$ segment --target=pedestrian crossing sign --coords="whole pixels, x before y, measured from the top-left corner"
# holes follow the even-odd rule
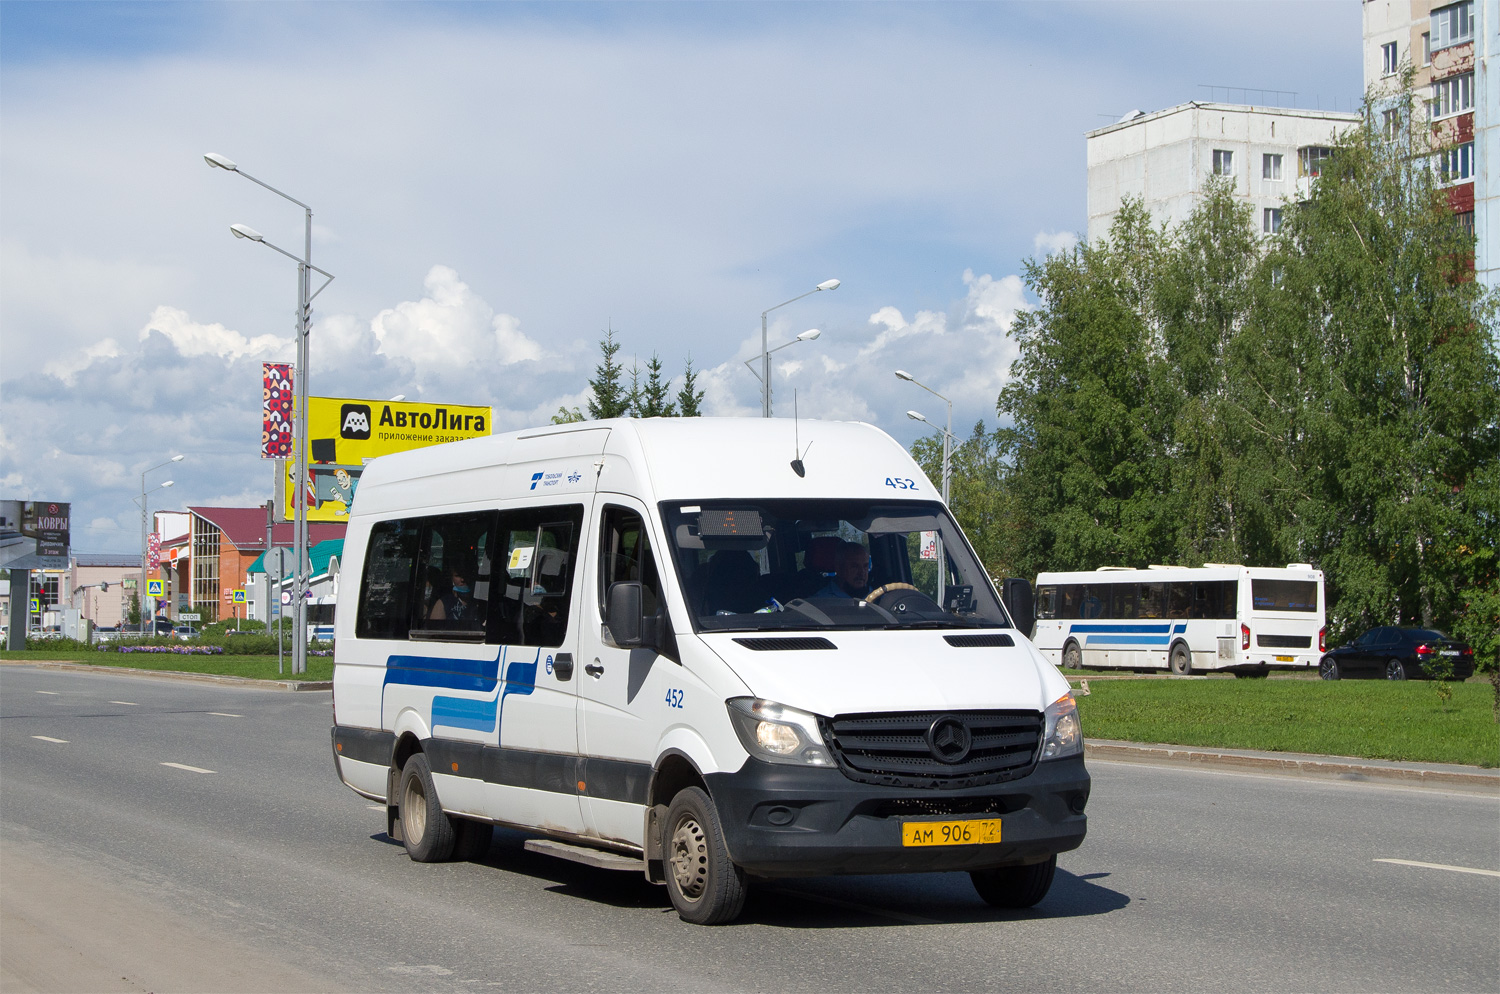
[[[163,581],[159,579],[147,580],[147,596],[159,598],[163,596]]]
[[[246,590],[242,589],[235,589],[232,591],[233,595],[233,603],[238,604],[243,604],[247,602],[247,597]]]

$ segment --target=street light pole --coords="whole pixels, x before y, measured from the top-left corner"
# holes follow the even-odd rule
[[[943,445],[941,486],[943,503],[948,506],[950,499],[951,458],[953,436],[952,431],[952,403],[950,399],[918,381],[910,374],[903,370],[896,370],[895,375],[900,379],[911,382],[944,401],[947,407],[947,429],[939,429],[943,435]],[[937,585],[939,605],[944,605],[944,597],[946,574],[946,562],[943,549],[942,534],[937,535],[938,576]],[[908,411],[907,416],[912,419],[931,424],[926,418],[916,411]]]
[[[770,353],[768,346],[768,327],[767,316],[771,312],[819,291],[838,289],[840,285],[839,279],[829,279],[817,285],[813,289],[767,309],[762,312],[762,342],[761,367],[763,417],[768,418],[772,416]]]
[[[141,556],[140,585],[138,589],[138,609],[140,617],[139,633],[144,633],[146,620],[148,614],[146,601],[147,565],[149,534],[147,503],[146,477],[148,473],[184,459],[184,454],[178,454],[161,463],[143,470],[141,477],[141,491],[138,503],[141,508]],[[167,481],[150,492],[172,486],[174,481]]]
[[[236,173],[302,208],[305,222],[304,253],[300,258],[268,242],[259,233],[241,224],[231,225],[234,236],[259,242],[298,262],[297,346],[295,355],[294,390],[296,399],[295,442],[297,448],[294,482],[294,557],[296,561],[293,586],[293,674],[306,673],[306,616],[305,591],[310,572],[306,510],[306,482],[308,470],[307,410],[309,341],[311,318],[311,302],[334,279],[332,275],[311,264],[312,209],[304,203],[241,170],[235,162],[217,153],[206,153],[204,157],[209,166]],[[310,291],[311,272],[322,274],[327,279],[317,291]]]

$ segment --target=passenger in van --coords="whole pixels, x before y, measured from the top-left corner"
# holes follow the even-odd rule
[[[482,627],[482,621],[473,600],[472,570],[462,564],[455,564],[450,572],[449,578],[451,582],[448,592],[436,600],[428,615],[430,621],[450,621],[450,627]]]
[[[816,596],[826,597],[863,598],[869,591],[869,553],[863,545],[857,542],[846,541],[839,546],[836,554],[834,574]]]

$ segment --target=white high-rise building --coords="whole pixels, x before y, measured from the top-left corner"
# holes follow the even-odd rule
[[[1088,197],[1087,239],[1092,243],[1107,235],[1125,197],[1140,197],[1155,221],[1186,221],[1211,176],[1224,176],[1233,180],[1235,193],[1253,207],[1256,226],[1266,235],[1279,230],[1283,200],[1305,194],[1337,134],[1358,124],[1360,116],[1355,113],[1229,104],[1195,101],[1152,113],[1133,112],[1115,124],[1087,133]]]

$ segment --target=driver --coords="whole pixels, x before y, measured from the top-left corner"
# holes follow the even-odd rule
[[[865,547],[857,542],[845,541],[838,547],[835,557],[835,571],[827,583],[815,596],[850,598],[864,598],[869,591],[869,555]]]

